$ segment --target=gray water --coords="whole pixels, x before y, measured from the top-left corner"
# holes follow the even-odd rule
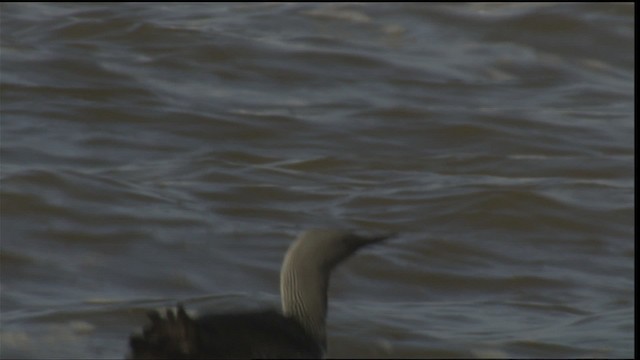
[[[634,4],[309,4],[2,4],[0,10],[1,311],[0,354],[3,358],[123,358],[127,352],[127,337],[145,324],[145,312],[183,302],[192,313],[279,306],[278,274],[282,257],[292,239],[305,228],[326,227],[398,232],[396,239],[365,250],[336,270],[331,282],[328,327],[329,357],[407,358],[528,357],[543,358],[630,357],[634,355]]]

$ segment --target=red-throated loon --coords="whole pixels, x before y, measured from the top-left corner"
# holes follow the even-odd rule
[[[282,311],[269,310],[239,313],[211,314],[191,319],[180,304],[175,310],[167,310],[165,318],[155,311],[149,313],[150,323],[144,327],[142,334],[130,336],[131,359],[200,359],[225,358],[323,358],[326,348],[326,335],[325,328],[327,308],[327,292],[331,270],[361,247],[387,239],[391,235],[365,236],[342,230],[314,229],[303,232],[290,246],[284,258],[280,276]]]

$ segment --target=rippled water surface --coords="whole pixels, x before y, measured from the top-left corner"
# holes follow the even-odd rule
[[[328,309],[329,357],[427,358],[476,357],[588,358],[632,357],[634,345],[634,6],[630,4],[270,4],[3,4],[0,9],[1,154],[1,357],[6,358],[124,358],[128,335],[143,325],[146,310],[183,302],[194,313],[242,308],[279,306],[278,274],[283,253],[296,234],[308,227],[333,227],[398,232],[396,239],[364,251],[334,272]]]

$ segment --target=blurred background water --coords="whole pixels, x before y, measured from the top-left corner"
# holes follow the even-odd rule
[[[329,357],[425,358],[460,357],[633,357],[634,341],[634,4],[537,4],[354,4],[350,3],[114,4],[3,3],[0,8],[1,304],[0,355],[4,358],[123,358],[127,352],[127,337],[145,323],[145,311],[184,302],[193,313],[255,307],[279,307],[278,274],[283,254],[294,236],[307,227],[332,227],[399,232],[397,239],[362,252],[334,273],[330,295],[328,327]]]

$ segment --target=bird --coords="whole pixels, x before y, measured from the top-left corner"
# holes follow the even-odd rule
[[[271,309],[203,315],[195,318],[188,315],[182,304],[178,303],[176,309],[166,309],[164,316],[158,311],[149,311],[148,316],[150,322],[144,326],[142,334],[134,334],[129,337],[130,359],[201,359],[222,358],[257,359],[284,358],[312,359],[323,358],[327,350],[326,334],[327,294],[331,271],[360,248],[386,240],[396,234],[359,235],[352,231],[333,229],[311,229],[303,232],[291,243],[284,257],[280,273],[281,312]]]

